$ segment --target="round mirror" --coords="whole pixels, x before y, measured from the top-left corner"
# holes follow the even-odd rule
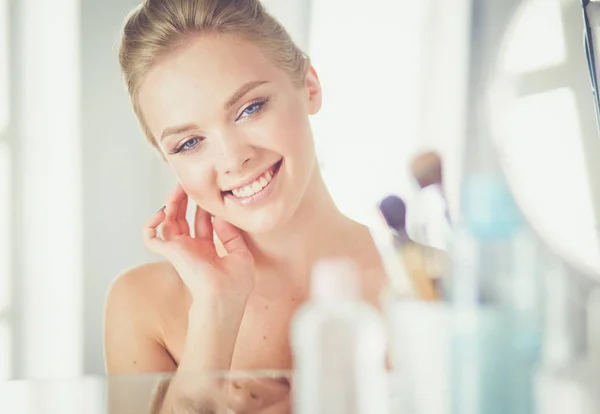
[[[600,221],[600,137],[597,129],[593,102],[583,44],[583,30],[580,1],[574,0],[528,0],[518,8],[506,31],[498,62],[498,83],[503,102],[500,109],[494,107],[493,120],[495,137],[509,178],[518,200],[532,225],[553,249],[575,265],[588,269],[593,273],[600,274],[600,245],[597,225]]]

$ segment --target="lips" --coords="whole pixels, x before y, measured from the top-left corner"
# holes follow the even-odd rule
[[[235,197],[240,199],[250,197],[261,192],[265,188],[269,185],[275,176],[279,169],[281,165],[282,161],[278,161],[257,177],[252,181],[248,183],[238,187],[225,191],[223,193],[229,194]]]
[[[264,199],[272,192],[272,188],[277,177],[279,171],[283,161],[284,160],[280,160],[262,173],[253,180],[243,185],[223,192],[225,197],[239,204],[245,205],[249,205]]]

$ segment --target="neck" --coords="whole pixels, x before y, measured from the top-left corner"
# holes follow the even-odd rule
[[[256,235],[246,234],[246,241],[254,256],[258,267],[290,267],[299,271],[308,271],[314,261],[323,256],[333,253],[345,234],[356,227],[357,223],[344,216],[337,208],[327,189],[317,165],[315,165],[311,180],[301,203],[292,218],[283,226],[272,232]]]

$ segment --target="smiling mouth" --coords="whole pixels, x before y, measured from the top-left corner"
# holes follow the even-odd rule
[[[228,195],[240,199],[245,199],[256,195],[262,192],[266,188],[267,188],[274,178],[278,172],[282,163],[282,159],[276,163],[270,168],[258,177],[251,183],[247,184],[247,185],[223,192],[224,195]]]

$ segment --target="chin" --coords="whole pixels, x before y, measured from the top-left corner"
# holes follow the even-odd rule
[[[297,191],[291,191],[292,187],[299,187],[291,183],[295,180],[290,180],[285,168],[286,162],[282,160],[275,164],[272,180],[259,193],[240,199],[232,194],[224,194],[225,205],[228,221],[246,233],[259,235],[274,232],[286,227],[295,214],[304,196]]]
[[[243,231],[249,234],[255,234],[257,235],[270,233],[278,230],[284,227],[289,221],[289,215],[275,214],[269,214],[268,212],[264,212],[264,214],[256,214],[250,215],[241,219],[238,216],[238,220],[232,220],[233,225],[234,224]],[[236,224],[233,222],[235,221],[239,222]]]

